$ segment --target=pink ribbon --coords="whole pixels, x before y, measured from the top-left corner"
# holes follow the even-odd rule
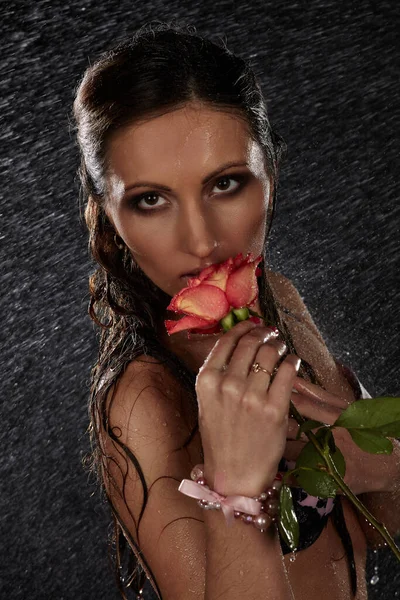
[[[234,520],[234,510],[253,515],[259,515],[261,511],[261,503],[251,498],[237,495],[227,496],[220,495],[216,491],[209,489],[202,485],[188,479],[181,480],[178,491],[190,497],[200,500],[204,500],[213,502],[218,501],[220,504],[228,525],[231,525]]]

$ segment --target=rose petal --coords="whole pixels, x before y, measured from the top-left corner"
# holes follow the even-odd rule
[[[201,284],[194,287],[185,288],[173,297],[170,304],[167,308],[176,312],[180,312],[188,315],[195,316],[214,322],[216,322],[223,318],[229,311],[230,307],[224,292],[217,287]]]
[[[227,299],[231,306],[238,308],[254,304],[259,292],[255,270],[257,267],[257,259],[253,262],[246,262],[229,276],[226,287],[226,293]]]
[[[168,334],[171,335],[180,331],[188,329],[199,328],[209,328],[210,326],[215,326],[215,321],[211,322],[208,320],[204,319],[194,316],[184,316],[183,318],[177,321],[169,320],[164,321]]]
[[[226,288],[227,281],[233,269],[232,264],[226,261],[216,268],[209,272],[207,276],[202,279],[203,284],[217,287],[225,292]]]

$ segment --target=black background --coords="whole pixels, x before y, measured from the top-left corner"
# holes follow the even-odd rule
[[[351,366],[371,395],[400,395],[399,353],[399,203],[399,4],[394,1],[339,2],[334,0],[275,2],[269,0],[200,2],[79,1],[4,2],[0,4],[1,132],[1,305],[3,341],[1,355],[1,526],[0,597],[17,599],[118,599],[107,558],[109,513],[80,463],[89,449],[87,408],[89,372],[97,351],[96,331],[86,315],[88,274],[92,268],[86,251],[87,236],[79,217],[77,169],[78,157],[70,115],[76,86],[88,63],[120,37],[153,19],[183,21],[212,39],[224,38],[230,49],[252,60],[267,99],[272,124],[288,143],[288,156],[281,175],[279,199],[271,241],[271,266],[294,280],[333,354]],[[369,586],[371,598],[395,599],[400,581],[399,566],[386,550],[368,554],[368,581],[378,565],[379,582]]]

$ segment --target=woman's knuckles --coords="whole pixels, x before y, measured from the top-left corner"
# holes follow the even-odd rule
[[[215,391],[219,379],[217,371],[206,369],[196,377],[196,392],[203,391],[207,393],[213,390]]]

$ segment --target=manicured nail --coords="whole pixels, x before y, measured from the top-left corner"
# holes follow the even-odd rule
[[[284,343],[279,340],[277,340],[277,336],[275,332],[268,328],[268,329],[265,330],[265,333],[262,339],[263,344],[264,343],[271,342],[277,349],[280,354],[280,349],[282,344]],[[286,345],[285,348],[286,350]]]
[[[281,356],[286,352],[287,348],[286,344],[284,342],[280,341],[274,339],[269,342],[275,347],[278,352],[279,356]],[[269,341],[268,337],[265,341]]]
[[[251,321],[254,324],[258,326],[264,326],[264,321],[262,319],[255,317],[253,317]]]
[[[301,359],[297,356],[295,354],[291,354],[286,358],[286,362],[287,361],[295,367],[297,373],[298,369],[299,370],[301,362]]]

